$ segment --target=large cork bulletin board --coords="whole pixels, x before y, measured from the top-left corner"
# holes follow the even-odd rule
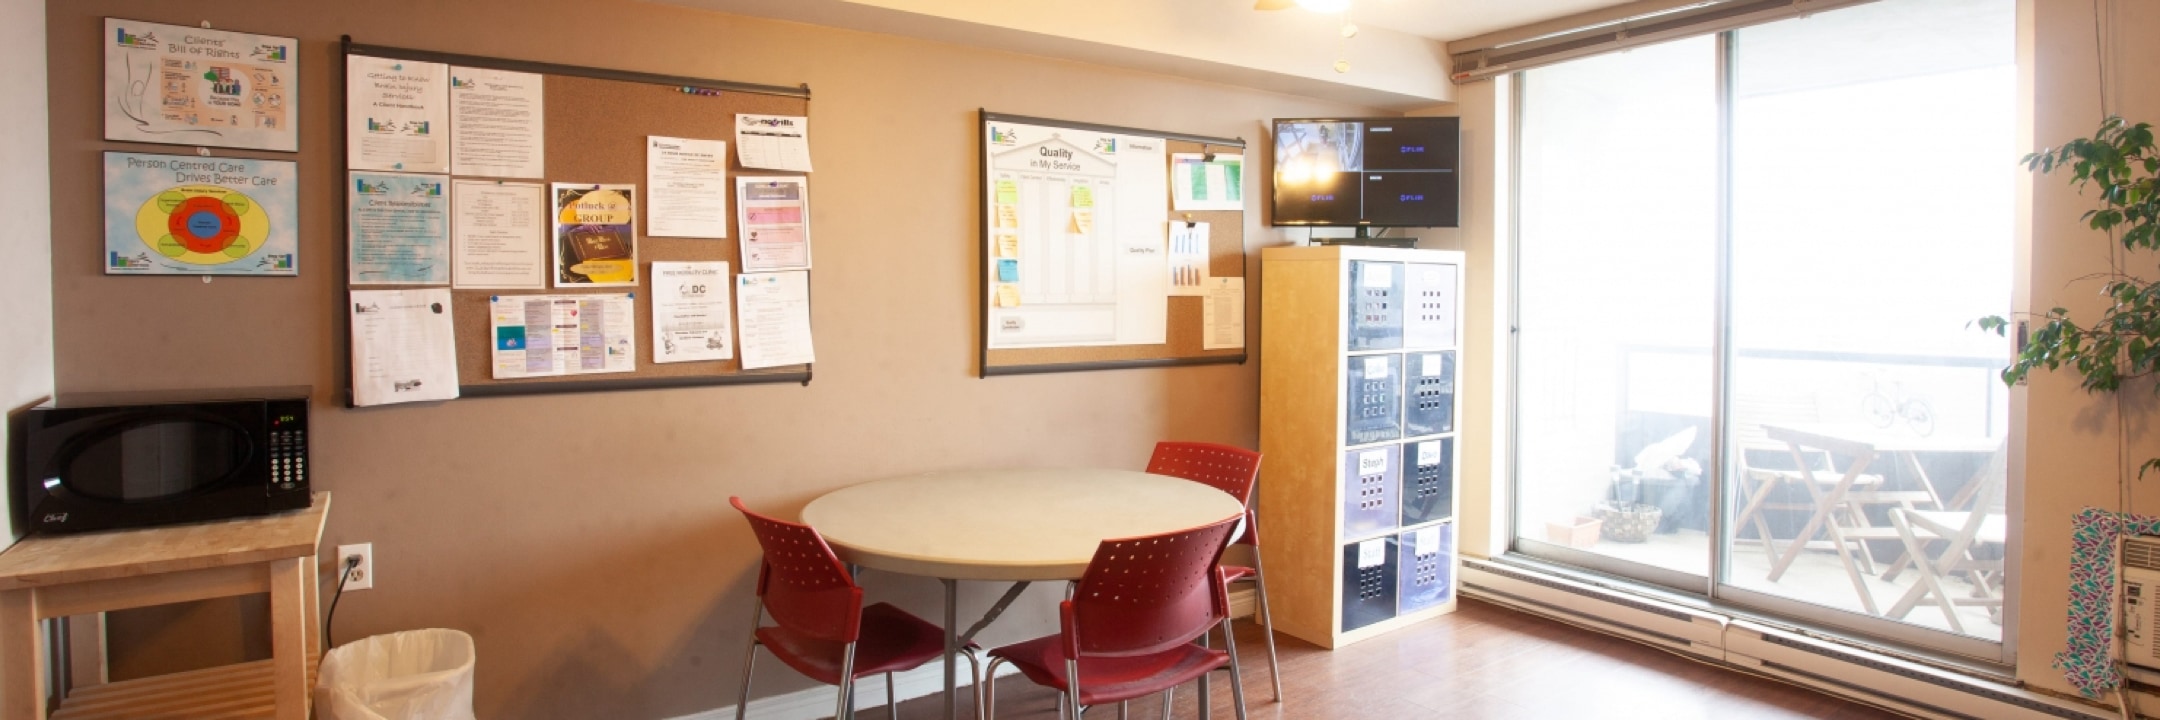
[[[978,212],[983,217],[977,296],[981,299],[978,343],[981,376],[1214,364],[1242,364],[1247,360],[1246,348],[1203,350],[1205,297],[1168,296],[1165,344],[1067,346],[990,349],[990,296],[983,285],[991,282],[994,238],[986,214]],[[1245,251],[1245,210],[1176,212],[1169,191],[1161,199],[1172,223],[1193,222],[1209,224],[1209,273],[1215,277],[1246,277]],[[1245,146],[1243,139],[1212,137],[982,112],[983,133],[994,120],[1164,139],[1164,165],[1159,171],[1168,177],[1172,155],[1183,153],[1243,154]],[[983,160],[982,184],[990,183],[989,158]],[[1255,168],[1248,158],[1247,168]]]
[[[743,370],[738,326],[734,360],[655,364],[652,360],[651,261],[728,261],[731,272],[740,273],[739,230],[731,196],[728,239],[649,237],[646,199],[639,198],[637,228],[639,286],[584,289],[549,287],[543,290],[452,290],[460,397],[643,389],[730,384],[810,382],[811,365]],[[546,178],[511,182],[634,183],[645,193],[647,135],[729,141],[729,174],[736,175],[796,175],[800,173],[741,167],[734,146],[734,117],[739,113],[808,116],[809,88],[759,85],[353,44],[347,39],[345,54],[517,71],[543,75]],[[521,294],[613,294],[633,291],[638,356],[632,372],[498,380],[492,377],[489,307],[491,296]],[[347,384],[350,388],[350,352],[345,353]]]

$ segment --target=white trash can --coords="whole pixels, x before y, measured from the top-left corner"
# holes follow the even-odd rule
[[[373,636],[342,645],[328,652],[320,666],[315,695],[317,717],[333,720],[475,720],[472,705],[476,652],[469,634],[451,629],[425,629]]]

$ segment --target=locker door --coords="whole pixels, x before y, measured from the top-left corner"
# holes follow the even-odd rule
[[[1375,534],[1397,527],[1398,511],[1397,491],[1400,475],[1401,454],[1399,446],[1389,446],[1349,451],[1345,456],[1343,499],[1343,537],[1357,537]]]
[[[1407,354],[1405,369],[1405,424],[1408,437],[1452,432],[1455,403],[1455,351]]]
[[[1349,631],[1395,617],[1398,588],[1397,550],[1394,536],[1385,536],[1344,545],[1341,582],[1342,630]]]
[[[1416,348],[1457,346],[1456,313],[1458,268],[1453,265],[1414,263],[1406,266],[1404,298],[1404,346]]]
[[[1405,467],[1399,501],[1401,508],[1401,525],[1406,526],[1430,521],[1451,519],[1455,481],[1453,469],[1453,437],[1411,443],[1405,446],[1403,461]]]
[[[1393,354],[1352,357],[1345,359],[1348,364],[1345,413],[1348,442],[1353,445],[1367,444],[1400,438],[1402,356]]]
[[[1393,349],[1403,347],[1404,309],[1403,299],[1404,283],[1401,263],[1353,261],[1351,265],[1351,294],[1348,350]]]
[[[1448,523],[1399,534],[1398,611],[1406,614],[1445,603],[1453,596],[1452,577],[1454,538],[1454,524]]]

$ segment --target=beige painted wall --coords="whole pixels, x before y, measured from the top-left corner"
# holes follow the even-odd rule
[[[0,24],[0,66],[12,69],[0,75],[0,97],[10,98],[20,108],[9,120],[10,132],[0,134],[0,218],[5,218],[6,230],[0,237],[0,301],[0,391],[0,413],[10,413],[50,395],[54,380],[50,221],[45,135],[46,51],[42,25],[45,4],[40,0],[3,0],[0,13],[13,21]],[[12,494],[0,492],[0,520],[11,516]],[[9,457],[10,434],[0,432],[0,457]],[[15,540],[14,529],[8,526],[2,546]]]
[[[981,109],[1262,140],[1266,117],[1369,113],[1369,109],[1113,69],[622,0],[329,3],[241,0],[213,3],[100,0],[50,3],[53,171],[58,384],[64,391],[305,383],[316,387],[315,483],[337,495],[324,543],[374,542],[377,587],[346,596],[337,614],[337,638],[440,625],[470,631],[479,642],[478,709],[484,718],[672,717],[732,703],[756,554],[746,527],[726,504],[730,494],[786,517],[826,490],[882,476],[957,467],[1077,465],[1139,467],[1157,438],[1257,443],[1257,365],[975,379],[977,225],[974,111]],[[809,83],[814,90],[818,264],[813,280],[818,370],[812,384],[473,400],[355,411],[338,408],[339,171],[334,94],[339,34],[369,43],[775,84]],[[300,279],[107,278],[99,274],[99,150],[97,91],[99,18],[106,15],[297,36],[302,40],[302,240],[306,271]],[[867,573],[870,595],[932,616],[939,609],[934,581]],[[984,635],[992,643],[1050,631],[1047,589]],[[804,686],[765,662],[760,695]],[[1246,234],[1253,247],[1287,240],[1250,214]],[[968,587],[961,610],[979,612],[1001,588]],[[161,662],[200,662],[237,651],[217,647]]]
[[[2087,396],[2069,373],[2035,374],[2024,392],[2023,448],[2013,447],[2012,463],[2023,470],[2022,572],[2017,656],[2019,677],[2040,687],[2068,691],[2068,686],[2049,662],[2064,646],[2072,514],[2087,506],[2119,509],[2118,477],[2130,477],[2134,512],[2160,516],[2160,483],[2135,480],[2135,466],[2160,454],[2160,433],[2153,432],[2157,406],[2149,393],[2127,393],[2118,398]],[[2092,133],[2102,116],[2093,3],[2033,0],[2034,146],[2050,146]],[[2034,179],[2029,311],[2062,306],[2089,320],[2103,307],[2095,284],[2078,278],[2107,269],[2108,240],[2076,220],[2092,201],[2078,196],[2060,176]],[[2109,58],[2108,109],[2131,120],[2160,123],[2160,49],[2149,41],[2160,36],[2160,4],[2133,0],[2102,3],[2120,11],[2108,24],[2121,40]],[[2131,272],[2151,277],[2154,258],[2145,255],[2129,265]]]

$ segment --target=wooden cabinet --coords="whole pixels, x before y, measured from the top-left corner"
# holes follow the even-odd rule
[[[1464,254],[1451,251],[1332,246],[1262,249],[1261,354],[1261,476],[1258,505],[1274,628],[1331,649],[1454,610],[1460,563],[1456,550],[1456,454],[1460,445],[1461,294]]]

